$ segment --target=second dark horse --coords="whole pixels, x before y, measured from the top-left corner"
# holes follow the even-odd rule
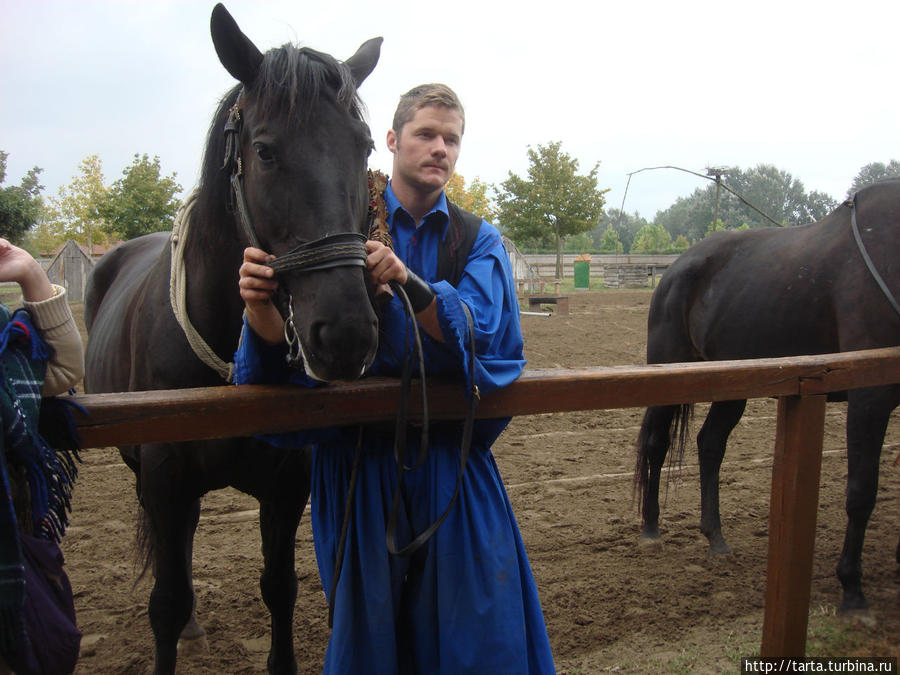
[[[900,310],[896,306],[900,281],[900,181],[890,181],[868,187],[819,222],[800,227],[772,228],[715,234],[685,252],[667,271],[652,299],[648,323],[647,363],[745,359],[831,353],[900,345]],[[837,571],[843,589],[842,610],[866,609],[867,603],[863,592],[861,557],[866,527],[876,501],[880,454],[890,414],[900,403],[900,385],[851,390],[828,400],[847,400],[847,427],[848,481],[846,495],[847,529]],[[644,538],[658,538],[660,475],[668,450],[673,444],[682,455],[691,406],[653,406],[646,411],[639,437],[636,482],[641,494]],[[719,517],[719,472],[729,435],[743,415],[746,400],[713,402],[698,437],[701,490],[701,531],[708,538],[711,552],[728,552]],[[859,243],[852,227],[854,210]]]
[[[199,188],[189,213],[190,228],[133,239],[110,252],[98,264],[89,283],[85,307],[89,338],[86,356],[86,389],[91,392],[135,391],[221,385],[226,380],[192,350],[170,301],[170,280],[182,291],[180,322],[194,327],[196,340],[214,362],[231,360],[241,331],[243,306],[236,282],[243,249],[253,242],[289,262],[279,276],[286,315],[291,316],[307,368],[322,380],[358,378],[372,360],[377,344],[377,323],[364,276],[367,209],[367,157],[373,145],[356,90],[377,64],[381,39],[369,40],[344,64],[321,52],[286,45],[262,54],[242,32],[222,5],[215,6],[210,30],[220,62],[240,82],[223,99],[211,124]],[[155,642],[155,671],[174,673],[177,642],[185,627],[202,633],[193,616],[192,545],[202,494],[231,485],[259,499],[264,568],[260,580],[262,596],[272,615],[272,640],[268,663],[270,672],[296,672],[291,628],[297,585],[294,563],[295,532],[308,497],[308,455],[276,450],[254,438],[120,448],[124,459],[134,472],[151,550],[155,581],[148,606]]]

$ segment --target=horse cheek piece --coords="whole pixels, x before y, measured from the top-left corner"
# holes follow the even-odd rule
[[[286,45],[263,54],[242,33],[225,8],[218,4],[212,12],[210,33],[223,66],[240,82],[222,99],[210,128],[198,190],[187,200],[172,233],[161,232],[127,241],[98,261],[86,288],[85,319],[89,335],[86,353],[85,390],[96,393],[223,385],[232,370],[224,361],[233,355],[241,333],[243,308],[236,277],[245,246],[253,242],[276,256],[280,287],[285,291],[284,314],[297,338],[293,350],[321,380],[357,378],[377,348],[377,322],[366,284],[364,234],[367,223],[366,167],[371,141],[356,90],[377,64],[381,39],[369,40],[344,64],[323,53]],[[296,530],[309,496],[309,451],[277,449],[251,437],[179,444],[151,444],[119,448],[125,463],[134,471],[143,522],[141,544],[155,581],[147,610],[155,641],[155,672],[174,673],[179,639],[204,635],[194,615],[192,548],[202,495],[230,485],[259,499],[263,565],[259,588],[271,615],[271,646],[267,663],[270,672],[296,673],[292,633],[297,584],[294,555]]]
[[[860,350],[900,345],[900,265],[900,181],[892,180],[870,185],[822,220],[809,225],[722,233],[710,236],[684,253],[667,271],[652,298],[648,323],[647,360],[651,363],[763,358]],[[847,400],[847,473],[846,508],[848,523],[836,573],[843,587],[841,610],[865,609],[868,605],[862,589],[862,549],[867,523],[876,503],[880,454],[890,414],[900,403],[900,385],[851,390],[829,396],[829,400]],[[639,433],[635,485],[641,501],[644,539],[659,538],[659,493],[662,466],[671,447],[675,450],[674,464],[678,463],[687,441],[687,425],[692,405],[648,407]],[[728,552],[719,515],[719,473],[728,437],[743,416],[746,400],[713,402],[697,437],[701,487],[701,530],[708,539],[711,553]]]

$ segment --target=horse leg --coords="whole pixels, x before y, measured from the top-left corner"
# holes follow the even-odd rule
[[[670,445],[672,423],[679,406],[657,406],[646,409],[638,440],[638,452],[636,474],[636,485],[640,492],[642,515],[642,540],[654,540],[659,538],[659,492],[661,473]]]
[[[843,588],[841,611],[867,609],[868,605],[862,589],[862,574],[861,557],[867,523],[874,508],[878,486],[880,453],[891,411],[897,406],[899,388],[870,388],[848,391],[847,431],[848,480],[846,494],[846,510],[848,521],[843,548],[836,571]]]
[[[697,438],[698,447],[701,490],[701,531],[708,539],[710,553],[723,554],[732,552],[722,534],[719,505],[719,482],[720,468],[725,452],[728,437],[742,416],[746,405],[746,400],[712,402],[709,412]]]
[[[293,619],[297,593],[297,581],[294,552],[297,529],[306,501],[292,500],[260,500],[260,527],[264,560],[264,568],[260,578],[260,586],[262,597],[271,614],[271,645],[267,665],[270,673],[286,673],[292,675],[298,671],[293,646]],[[297,491],[303,492],[298,486]]]
[[[177,498],[178,492],[175,481],[147,486],[146,479],[151,472],[144,471],[145,482],[142,491],[146,513],[152,532],[154,552],[154,571],[155,581],[149,600],[148,613],[155,640],[155,673],[174,673],[177,657],[177,649],[179,637],[191,618],[194,606],[190,559],[193,536],[199,519],[200,499],[195,499],[187,503]]]

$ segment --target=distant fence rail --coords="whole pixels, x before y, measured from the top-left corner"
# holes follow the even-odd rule
[[[663,255],[637,254],[590,254],[590,270],[592,275],[601,275],[605,266],[635,266],[654,267],[661,272],[670,265],[678,256],[677,254]],[[532,266],[541,278],[555,278],[556,255],[543,253],[539,254],[531,254],[525,253],[523,255],[527,263]],[[582,254],[565,253],[563,257],[563,278],[574,278],[574,259]]]
[[[900,347],[856,352],[759,360],[527,371],[512,385],[483,397],[478,408],[478,417],[498,417],[765,397],[779,398],[771,493],[766,597],[761,656],[803,657],[805,653],[826,398],[828,392],[900,383]],[[396,379],[373,378],[356,382],[316,388],[246,385],[163,391],[79,395],[72,397],[86,412],[74,411],[84,448],[142,443],[207,439],[390,420],[397,414],[401,383]],[[429,415],[435,420],[462,419],[467,408],[460,383],[437,382],[428,384]],[[420,397],[414,392],[409,401],[411,419],[421,418]]]

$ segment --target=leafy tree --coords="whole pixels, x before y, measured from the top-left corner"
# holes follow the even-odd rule
[[[454,173],[445,187],[448,199],[463,208],[481,217],[487,221],[493,223],[497,215],[496,210],[487,194],[490,185],[481,181],[478,176],[466,188],[464,176]]]
[[[631,253],[658,254],[670,253],[672,246],[672,240],[670,235],[666,229],[660,224],[645,225],[637,234],[631,248]]]
[[[175,173],[167,177],[160,177],[160,159],[156,155],[151,162],[147,154],[141,156],[135,154],[131,165],[122,170],[123,176],[113,183],[100,207],[100,214],[105,222],[104,226],[108,235],[127,240],[144,234],[171,229],[181,201],[174,196],[183,189],[175,180]]]
[[[16,244],[22,243],[25,234],[40,218],[42,210],[42,200],[39,193],[44,189],[39,183],[39,175],[43,169],[34,166],[23,178],[19,186],[10,186],[0,189],[0,236]],[[5,182],[8,153],[0,150],[0,186]]]
[[[859,189],[884,179],[900,177],[900,162],[892,159],[886,166],[884,163],[878,162],[870,163],[862,167],[853,181],[850,188],[847,193],[848,198],[855,194]]]
[[[564,241],[564,251],[570,253],[582,253],[589,252],[593,247],[593,241],[589,232],[584,232],[566,237]]]
[[[46,212],[47,230],[61,232],[64,239],[73,239],[78,243],[86,246],[90,252],[94,244],[108,242],[108,236],[103,228],[102,213],[107,197],[108,188],[104,184],[102,169],[102,160],[95,154],[84,158],[79,165],[79,172],[68,186],[60,186],[57,197],[49,198]]]
[[[792,226],[808,223],[822,218],[837,206],[837,202],[825,194],[818,192],[807,193],[801,181],[771,165],[762,164],[747,171],[734,167],[724,173],[718,199],[718,216],[723,229],[737,229],[744,225],[751,227],[769,227],[775,224]],[[704,187],[697,188],[691,196],[679,199],[667,209],[657,214],[656,222],[663,225],[672,236],[684,235],[689,241],[700,241],[711,227],[716,213],[716,185],[712,183]]]
[[[551,243],[557,254],[556,267],[557,279],[562,277],[562,246],[565,237],[591,230],[600,218],[608,189],[597,189],[598,162],[587,175],[578,175],[578,160],[561,150],[561,141],[528,148],[529,167],[527,179],[510,172],[498,195],[501,223],[511,238],[523,247],[531,240]]]
[[[597,248],[601,254],[618,254],[624,252],[624,248],[617,232],[610,224],[603,233],[601,240]]]
[[[670,253],[682,253],[687,250],[690,246],[690,242],[682,235],[678,235],[678,236],[670,248]]]
[[[643,227],[649,224],[647,220],[640,216],[638,212],[631,214],[615,209],[609,209],[608,213],[605,220],[614,229],[619,241],[621,242],[624,253],[630,251],[635,237],[638,231]],[[600,234],[601,240],[605,235],[605,231]],[[602,245],[598,242],[598,249]]]

